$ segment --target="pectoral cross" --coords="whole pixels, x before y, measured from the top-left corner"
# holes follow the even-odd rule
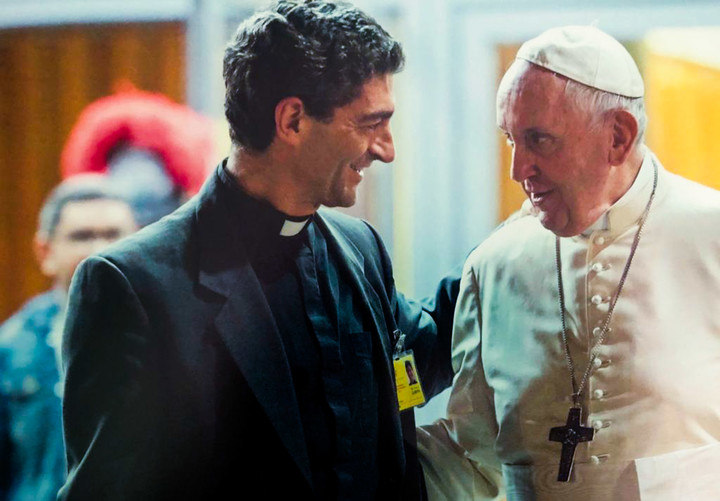
[[[551,428],[549,435],[549,441],[562,442],[561,456],[557,481],[568,482],[574,461],[574,456],[577,444],[593,440],[594,432],[593,428],[584,427],[580,425],[581,417],[581,408],[574,407],[569,410],[566,426]]]

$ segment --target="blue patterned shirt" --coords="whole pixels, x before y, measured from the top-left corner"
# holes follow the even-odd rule
[[[52,334],[62,315],[60,294],[51,291],[37,296],[24,305],[18,312],[0,326],[0,501],[55,501],[57,492],[63,483],[66,475],[66,462],[62,435],[61,404],[62,389]]]

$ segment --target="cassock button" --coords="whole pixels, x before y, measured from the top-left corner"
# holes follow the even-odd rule
[[[604,237],[600,236],[596,238],[595,239],[595,243],[598,245],[603,245],[606,241],[606,239]]]
[[[593,391],[593,395],[595,399],[602,399],[605,395],[605,391],[601,389],[597,389]]]
[[[592,332],[593,336],[598,337],[602,332],[602,328],[600,327],[595,327]],[[606,330],[606,334],[609,334],[612,330],[612,328],[608,327]]]
[[[593,465],[597,465],[600,464],[600,459],[598,456],[594,455],[593,454],[590,458],[590,460]]]
[[[603,359],[595,358],[593,362],[593,366],[596,368],[605,368],[611,365],[612,361],[609,359]]]
[[[600,420],[594,420],[592,424],[592,425],[595,430],[599,430],[610,426],[611,422],[607,420],[606,421]]]
[[[598,305],[602,304],[604,300],[602,295],[597,294],[591,297],[591,301],[594,305]]]
[[[605,266],[601,263],[600,262],[596,262],[591,266],[591,270],[597,273],[601,272],[605,270]]]

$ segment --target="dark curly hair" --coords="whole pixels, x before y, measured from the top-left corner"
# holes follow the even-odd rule
[[[233,143],[258,152],[265,151],[275,136],[274,110],[280,100],[292,96],[300,98],[308,115],[319,120],[328,120],[332,118],[334,110],[349,103],[358,96],[363,85],[372,77],[400,71],[404,63],[402,48],[375,20],[349,4],[318,1],[279,1],[268,10],[256,14],[242,23],[225,51],[223,73],[226,89],[225,114],[230,126],[230,135]]]

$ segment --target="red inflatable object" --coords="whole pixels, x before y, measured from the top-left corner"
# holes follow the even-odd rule
[[[106,173],[108,169],[107,160],[115,148],[125,144],[138,148],[150,150],[161,158],[171,179],[189,195],[196,194],[213,166],[214,158],[213,125],[210,119],[199,114],[187,106],[176,103],[163,95],[133,89],[123,91],[97,100],[86,107],[80,115],[67,140],[61,156],[61,174],[64,179],[75,174],[89,172]]]

